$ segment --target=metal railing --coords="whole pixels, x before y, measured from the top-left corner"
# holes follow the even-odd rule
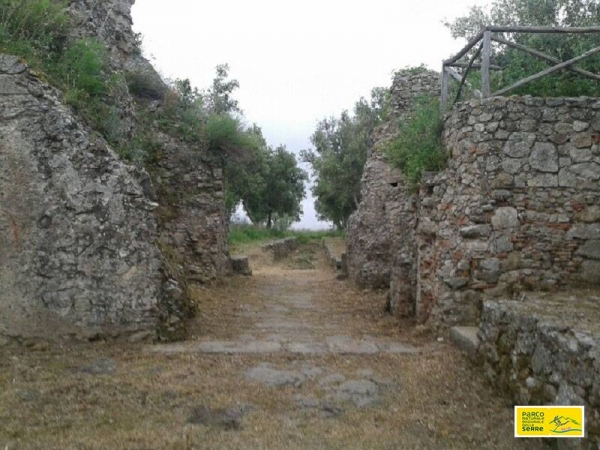
[[[453,78],[460,82],[455,102],[459,100],[464,86],[469,87],[477,97],[486,98],[493,96],[500,96],[541,78],[561,70],[568,70],[595,80],[600,81],[600,75],[572,66],[584,59],[600,52],[600,46],[592,49],[581,55],[564,62],[554,57],[521,44],[514,43],[497,35],[501,33],[531,33],[535,34],[544,33],[567,34],[600,33],[600,27],[546,27],[514,26],[510,27],[488,26],[480,31],[464,48],[453,57],[444,61],[442,71],[441,106],[443,111],[447,109],[449,97],[449,87],[450,79]],[[502,70],[503,68],[491,63],[491,47],[493,41],[524,52],[554,65],[536,74],[520,80],[512,85],[490,93],[490,70]],[[466,80],[471,69],[481,69],[481,90],[476,89]],[[478,44],[479,45],[468,61],[459,61]],[[455,68],[460,68],[464,69],[461,75]],[[480,62],[476,63],[479,57]]]

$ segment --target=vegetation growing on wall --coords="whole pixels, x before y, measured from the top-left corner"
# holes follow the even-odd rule
[[[446,157],[442,147],[441,138],[443,123],[441,117],[439,100],[430,97],[424,96],[416,99],[413,109],[408,120],[400,124],[398,137],[384,145],[384,152],[390,162],[401,170],[410,184],[415,188],[423,173],[429,171],[438,171],[444,168]]]
[[[111,141],[118,141],[118,120],[115,104],[111,99],[118,96],[117,91],[125,85],[119,75],[109,75],[107,69],[107,51],[104,45],[95,39],[69,39],[69,34],[73,28],[71,18],[64,12],[67,2],[60,0],[0,0],[0,51],[22,57],[32,68],[44,74],[50,82],[64,92],[66,102],[74,107],[97,129]]]
[[[71,27],[70,18],[63,12],[67,1],[45,0],[0,0],[0,51],[18,55],[28,60],[31,65],[39,69],[48,68],[56,65],[64,49],[66,38]]]
[[[304,184],[308,176],[298,166],[295,156],[282,146],[275,148],[269,146],[263,136],[260,128],[255,124],[249,127],[244,127],[241,120],[241,110],[233,95],[240,83],[236,80],[230,80],[228,76],[229,67],[225,64],[217,67],[215,78],[210,88],[201,94],[201,101],[206,112],[205,135],[208,149],[212,154],[221,158],[221,162],[225,170],[226,194],[226,206],[230,214],[234,213],[238,205],[242,205],[250,220],[256,225],[261,224],[271,229],[276,222],[289,225],[298,220],[301,212],[301,202],[304,197]]]
[[[254,222],[272,226],[276,221],[289,223],[298,219],[306,175],[298,166],[294,156],[282,147],[273,149],[267,145],[258,126],[245,127],[242,121],[242,113],[233,95],[239,84],[238,80],[229,79],[229,66],[218,65],[213,83],[206,91],[200,91],[192,86],[189,80],[176,80],[168,87],[153,73],[142,69],[121,73],[113,71],[108,64],[108,50],[102,42],[91,38],[73,39],[71,35],[74,28],[71,18],[65,11],[68,2],[60,0],[0,0],[0,52],[14,54],[21,57],[64,93],[64,101],[73,107],[98,132],[104,137],[123,158],[142,166],[154,163],[161,152],[161,143],[155,136],[158,130],[190,144],[205,156],[225,168],[226,199],[228,210],[233,213],[240,202]],[[123,101],[130,94],[138,100],[137,122],[134,130],[122,123]],[[145,108],[152,102],[156,102],[151,108]]]
[[[315,198],[315,207],[320,219],[333,222],[338,229],[344,229],[350,216],[356,209],[360,201],[360,182],[369,149],[373,146],[373,132],[387,117],[389,102],[389,92],[382,88],[372,89],[370,101],[362,98],[355,104],[353,116],[344,110],[338,119],[334,117],[320,121],[311,139],[314,149],[302,151],[303,160],[311,164],[315,181],[312,191]]]
[[[489,9],[477,6],[471,8],[469,14],[446,24],[455,38],[470,38],[475,36],[484,25],[511,26],[597,26],[600,15],[600,0],[495,0]],[[557,34],[503,34],[504,39],[528,46],[564,61],[568,60],[600,45],[600,34],[571,35]],[[548,64],[521,51],[494,43],[492,61],[505,69],[493,72],[491,78],[492,91],[511,85],[524,78],[546,69]],[[514,94],[541,96],[600,96],[600,83],[568,71],[561,71],[514,90]],[[577,64],[577,67],[596,73],[600,73],[600,55],[597,54]],[[472,80],[474,85],[478,86],[478,75],[473,75]]]

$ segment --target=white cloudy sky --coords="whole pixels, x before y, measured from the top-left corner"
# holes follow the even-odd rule
[[[351,108],[361,96],[368,96],[372,86],[390,86],[392,71],[403,67],[424,64],[439,71],[443,59],[460,50],[463,44],[452,39],[441,21],[465,14],[469,6],[487,4],[489,0],[168,0],[138,0],[133,9],[134,29],[144,35],[144,51],[163,75],[170,78],[188,78],[200,89],[211,84],[217,64],[229,63],[231,76],[241,83],[237,96],[248,122],[257,122],[270,145],[284,144],[295,153],[310,146],[309,139],[318,120]],[[312,228],[325,226],[316,220],[311,196],[304,201],[304,215],[298,227]]]

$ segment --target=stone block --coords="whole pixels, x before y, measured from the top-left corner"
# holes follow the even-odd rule
[[[473,225],[469,226],[463,227],[459,230],[460,235],[465,238],[477,238],[488,237],[491,235],[492,229],[490,225]]]
[[[450,328],[450,340],[459,348],[465,351],[472,360],[475,360],[477,356],[477,352],[479,344],[478,331],[478,327],[470,326],[459,326]]]
[[[262,246],[263,251],[271,252],[274,260],[279,260],[284,258],[294,251],[299,247],[300,243],[298,239],[294,237],[289,238],[281,239],[266,244]]]
[[[583,262],[581,267],[580,276],[581,280],[587,283],[594,285],[600,285],[600,261],[594,260],[588,260]]]
[[[249,264],[249,258],[244,255],[239,255],[237,256],[231,256],[230,260],[232,268],[234,274],[238,274],[246,276],[252,276],[252,271]]]
[[[566,235],[567,239],[572,239],[595,240],[600,240],[600,223],[592,223],[590,224],[576,224],[570,229]]]
[[[551,188],[559,186],[559,176],[552,174],[537,174],[539,175],[534,175],[527,180],[527,185],[531,187]]]
[[[576,174],[579,178],[590,180],[600,180],[600,164],[593,163],[584,163],[576,164],[572,165],[570,169],[572,173]]]
[[[518,141],[512,140],[508,140],[505,145],[503,151],[506,155],[512,158],[521,158],[528,157],[530,153],[531,149],[531,145],[527,142]]]
[[[585,223],[589,223],[600,222],[600,205],[591,205],[584,208],[583,210],[575,212],[574,216],[576,221],[584,222]]]
[[[551,143],[545,143],[537,142],[533,147],[529,160],[532,169],[542,172],[547,172],[554,173],[558,172],[559,167],[558,160],[558,152],[556,146]]]
[[[576,255],[584,257],[590,259],[600,260],[600,240],[590,240],[585,242],[583,246],[576,252]]]
[[[514,207],[499,207],[496,211],[491,220],[493,228],[498,230],[518,227],[519,223],[518,212]]]

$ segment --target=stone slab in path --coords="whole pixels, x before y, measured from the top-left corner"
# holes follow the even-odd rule
[[[470,358],[475,359],[477,354],[477,349],[479,345],[479,339],[477,335],[478,331],[478,327],[458,326],[450,329],[450,339],[453,344],[459,348],[467,352]]]
[[[417,354],[420,350],[409,344],[394,342],[381,342],[373,340],[360,340],[342,336],[328,337],[325,342],[318,341],[306,342],[294,342],[282,343],[274,341],[207,341],[198,343],[154,345],[149,348],[150,352],[167,354],[188,353],[235,354],[256,354],[289,353],[308,355],[321,355],[325,354],[350,355],[398,354]]]

